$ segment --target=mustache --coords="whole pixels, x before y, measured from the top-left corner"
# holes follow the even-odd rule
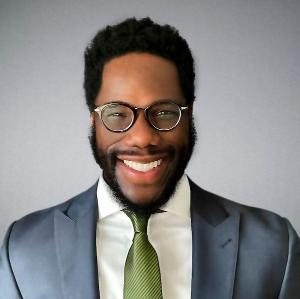
[[[165,154],[172,155],[176,152],[175,151],[174,147],[170,146],[162,148],[151,147],[145,148],[144,149],[134,148],[123,150],[115,150],[109,153],[110,156],[126,155],[127,156],[143,156],[148,155],[146,156],[153,155],[160,155]]]

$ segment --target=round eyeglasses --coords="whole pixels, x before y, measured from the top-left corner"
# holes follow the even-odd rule
[[[137,118],[138,110],[143,110],[145,117],[148,122],[150,126],[160,131],[167,131],[171,130],[177,126],[180,121],[182,114],[182,112],[188,109],[188,106],[183,106],[176,103],[170,100],[164,100],[155,103],[145,108],[139,107],[133,107],[127,103],[121,102],[111,102],[95,108],[94,111],[97,112],[105,127],[109,130],[113,132],[124,132],[130,129],[134,124]]]

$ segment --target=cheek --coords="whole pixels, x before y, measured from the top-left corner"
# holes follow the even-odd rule
[[[175,147],[180,148],[184,148],[188,146],[189,142],[189,126],[188,121],[183,121],[185,122],[181,122],[174,130],[170,132],[171,134],[165,139],[170,143],[172,143]]]
[[[120,134],[111,132],[102,126],[98,124],[97,124],[95,128],[96,132],[96,140],[98,147],[100,147],[103,151],[107,151],[112,147],[119,142],[121,138]]]

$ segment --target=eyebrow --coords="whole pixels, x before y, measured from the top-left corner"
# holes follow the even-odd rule
[[[100,105],[96,105],[95,103],[95,108],[105,105],[115,103],[123,104],[128,105],[135,108],[145,108],[154,105],[154,104],[166,101],[171,101],[179,105],[184,106],[188,106],[186,103],[186,99],[184,98],[162,98],[154,101],[150,104],[143,107],[144,106],[135,106],[134,103],[133,105],[129,99],[113,99],[104,103]]]

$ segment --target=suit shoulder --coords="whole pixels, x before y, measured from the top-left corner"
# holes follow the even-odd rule
[[[34,212],[24,216],[18,220],[14,222],[11,228],[10,233],[10,237],[15,237],[13,238],[18,239],[22,236],[26,237],[34,232],[43,228],[43,224],[47,222],[53,215],[57,211],[61,212],[68,217],[70,213],[75,213],[80,211],[81,206],[83,211],[89,203],[89,199],[91,196],[91,194],[95,194],[97,183],[96,184],[79,194],[71,198],[64,202],[48,208],[40,210]],[[86,200],[88,203],[85,203]]]
[[[264,209],[250,206],[233,201],[203,189],[190,180],[191,192],[195,194],[200,194],[199,205],[204,204],[202,205],[206,206],[205,211],[207,212],[212,209],[217,210],[223,210],[223,213],[229,215],[237,212],[240,216],[240,221],[241,229],[244,230],[249,228],[253,231],[257,231],[275,234],[275,235],[286,236],[288,235],[289,228],[291,225],[287,219],[271,211]]]

